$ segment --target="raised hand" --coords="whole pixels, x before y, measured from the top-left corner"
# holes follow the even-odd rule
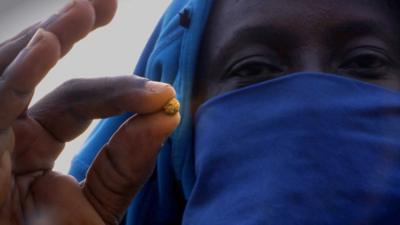
[[[163,141],[175,129],[180,119],[179,113],[174,115],[168,115],[161,111],[163,107],[170,99],[175,98],[175,92],[169,85],[150,81],[134,76],[127,76],[93,79],[78,79],[67,82],[48,95],[32,107],[28,108],[35,87],[60,58],[67,53],[74,43],[86,36],[90,31],[109,22],[115,13],[116,0],[76,0],[61,11],[44,22],[30,27],[15,37],[0,45],[0,224],[27,225],[108,224],[118,224],[126,208],[140,187],[152,172],[158,151]],[[94,118],[102,118],[119,114],[126,111],[138,113],[123,124],[101,151],[87,174],[87,179],[79,184],[72,177],[51,172],[53,163],[62,150],[65,143],[83,132]]]

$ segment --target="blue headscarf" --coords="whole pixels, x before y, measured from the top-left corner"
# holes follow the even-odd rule
[[[130,225],[151,224],[179,224],[184,206],[193,187],[194,181],[194,170],[192,144],[192,119],[190,115],[190,99],[198,52],[202,34],[213,0],[174,0],[166,11],[149,40],[133,74],[144,76],[152,80],[166,82],[172,84],[177,92],[177,97],[181,103],[182,122],[171,138],[165,144],[158,158],[156,170],[148,182],[137,196],[128,211],[126,218],[126,224]],[[106,119],[100,122],[85,143],[80,153],[73,159],[70,174],[80,181],[84,179],[88,169],[98,152],[122,123],[133,114],[131,112],[126,114]]]

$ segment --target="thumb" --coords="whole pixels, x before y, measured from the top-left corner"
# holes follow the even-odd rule
[[[103,148],[95,160],[88,172],[86,180],[83,185],[83,192],[89,201],[107,224],[118,224],[128,206],[137,192],[150,176],[153,170],[158,152],[163,142],[172,132],[177,126],[180,120],[180,114],[168,115],[164,112],[159,112],[152,114],[134,116],[122,125],[107,144]]]

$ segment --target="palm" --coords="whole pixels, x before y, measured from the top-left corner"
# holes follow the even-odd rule
[[[71,47],[76,42],[93,29],[108,22],[114,13],[116,2],[108,0],[97,0],[90,2],[86,0],[78,0],[73,7],[52,21],[37,25],[25,31],[16,37],[0,45],[0,205],[0,224],[30,225],[63,224],[117,224],[134,195],[152,171],[159,146],[178,124],[180,115],[168,116],[159,111],[168,100],[174,97],[175,93],[169,85],[151,82],[135,76],[126,76],[88,80],[75,80],[64,84],[32,107],[28,108],[35,86],[56,63]],[[119,114],[126,111],[136,112],[143,115],[134,116],[124,123],[103,148],[92,165],[84,182],[79,183],[70,177],[52,172],[53,163],[63,148],[65,142],[70,141],[83,132],[94,118],[102,118]],[[44,26],[49,32],[42,30],[36,37],[37,41],[26,45],[39,26]],[[149,135],[143,138],[142,131]]]
[[[0,224],[41,224],[52,217],[61,219],[62,218],[65,224],[103,224],[102,220],[96,212],[96,211],[85,197],[79,184],[68,176],[62,175],[51,171],[53,162],[62,149],[64,144],[63,142],[58,140],[36,120],[23,113],[14,123],[13,126],[2,133],[3,135],[0,146],[10,146],[10,151],[4,151],[1,164],[2,166],[2,177],[0,186],[2,195],[0,201],[3,209],[1,214],[6,216],[0,218]],[[50,211],[46,209],[53,209]],[[82,210],[75,210],[78,208]]]
[[[37,225],[56,224],[53,221],[59,221],[59,224],[95,224],[97,225],[104,224],[103,219],[96,210],[86,198],[79,184],[70,177],[52,172],[41,171],[37,171],[24,175],[15,175],[10,179],[15,183],[17,191],[9,192],[7,197],[12,200],[7,202],[4,207],[6,210],[1,213],[12,217],[2,217],[1,224],[28,224]],[[117,216],[116,222],[111,224],[118,224]],[[52,221],[51,223],[46,221]]]
[[[16,191],[10,192],[8,198],[13,199],[6,208],[16,210],[10,215],[23,215],[23,218],[28,218],[29,222],[35,224],[41,224],[48,217],[55,217],[62,218],[70,224],[103,224],[102,220],[85,197],[79,184],[68,176],[62,175],[51,171],[53,162],[62,149],[64,144],[60,141],[55,139],[51,134],[34,119],[27,116],[24,116],[15,122],[13,129],[17,135],[16,144],[11,158],[16,159],[13,163],[13,171],[11,179],[16,186]],[[18,221],[21,217],[15,216],[11,221]],[[45,208],[51,208],[54,209],[50,212]],[[49,151],[43,152],[45,146]],[[18,224],[23,224],[22,221]],[[82,209],[77,211],[78,208]]]

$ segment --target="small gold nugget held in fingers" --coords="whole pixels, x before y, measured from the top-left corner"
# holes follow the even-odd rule
[[[175,98],[172,99],[163,107],[164,111],[167,115],[171,115],[172,116],[179,112],[180,106],[180,105],[179,101]]]

